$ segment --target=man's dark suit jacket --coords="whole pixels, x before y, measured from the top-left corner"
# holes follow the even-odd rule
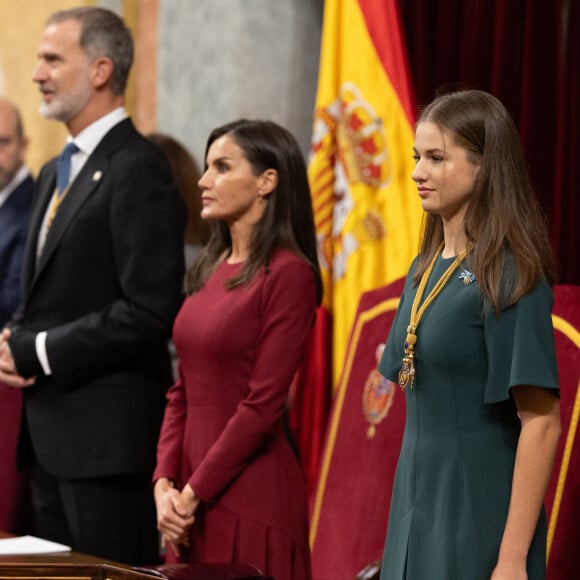
[[[30,218],[34,185],[33,179],[29,176],[15,189],[0,208],[0,329],[8,321],[18,306],[20,299],[21,264]]]
[[[24,411],[19,453],[21,464],[30,458],[30,442],[41,465],[55,477],[81,478],[150,471],[154,465],[156,444],[165,401],[164,394],[172,379],[167,344],[173,320],[182,300],[184,210],[165,161],[155,147],[137,133],[129,118],[112,128],[96,148],[72,184],[55,217],[38,260],[36,256],[39,231],[55,185],[56,159],[46,164],[39,174],[29,235],[23,263],[23,303],[14,321],[10,345],[19,375],[38,377],[34,386],[24,389]],[[47,331],[46,347],[52,374],[46,377],[35,353],[35,337],[39,331]]]

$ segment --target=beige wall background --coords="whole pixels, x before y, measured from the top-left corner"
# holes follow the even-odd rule
[[[28,164],[35,175],[43,163],[58,152],[62,147],[66,134],[64,127],[60,123],[45,120],[38,112],[38,106],[40,102],[40,94],[31,79],[36,62],[36,50],[47,17],[54,11],[95,2],[87,2],[55,0],[29,0],[18,2],[10,0],[0,0],[0,66],[0,93],[13,100],[20,108],[26,133],[31,138],[27,158]]]
[[[154,129],[156,121],[155,111],[156,41],[157,0],[128,0],[113,2],[109,1],[55,0],[29,0],[18,2],[11,0],[0,0],[0,93],[15,102],[20,108],[26,133],[30,139],[27,162],[35,176],[42,165],[61,150],[66,136],[66,130],[61,123],[44,119],[38,112],[40,95],[32,77],[36,61],[37,46],[47,18],[55,11],[83,5],[104,5],[122,14],[133,33],[136,45],[136,56],[127,96],[127,107],[141,130],[149,131]],[[143,74],[138,73],[142,68]]]

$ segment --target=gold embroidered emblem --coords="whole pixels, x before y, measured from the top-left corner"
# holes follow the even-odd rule
[[[367,438],[371,439],[375,437],[377,427],[387,415],[393,403],[393,399],[395,394],[395,385],[391,383],[379,373],[378,369],[375,366],[370,372],[365,382],[362,398],[362,402],[363,412],[369,425],[367,431]],[[375,351],[377,362],[377,365],[380,360],[384,349],[384,344],[380,344]]]

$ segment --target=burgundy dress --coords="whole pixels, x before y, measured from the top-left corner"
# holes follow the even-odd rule
[[[200,291],[186,299],[174,325],[174,340],[179,357],[179,379],[170,391],[159,443],[157,465],[154,478],[166,477],[176,481],[180,488],[188,482],[202,501],[197,511],[188,549],[182,548],[181,562],[248,562],[278,580],[307,580],[311,578],[308,539],[308,511],[304,475],[283,431],[282,416],[292,378],[304,353],[305,341],[314,320],[316,304],[314,275],[310,266],[301,258],[286,250],[279,250],[267,268],[262,268],[249,285],[230,290],[225,290],[224,283],[240,271],[241,265],[221,264]],[[168,561],[175,559],[168,549]]]

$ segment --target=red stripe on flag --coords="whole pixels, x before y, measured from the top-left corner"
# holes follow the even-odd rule
[[[406,52],[400,49],[405,45],[399,12],[396,0],[358,0],[360,8],[365,20],[368,32],[376,49],[379,58],[398,96],[402,107],[408,119],[410,126],[414,125],[416,114],[416,106],[413,96],[412,84],[409,72],[409,65]]]
[[[289,423],[297,443],[306,479],[309,496],[313,492],[318,474],[320,458],[322,453],[323,439],[321,435],[325,433],[331,402],[332,387],[331,382],[331,354],[332,317],[322,306],[318,308],[315,324],[309,337],[304,362],[296,374],[291,395],[292,401],[289,414]]]

